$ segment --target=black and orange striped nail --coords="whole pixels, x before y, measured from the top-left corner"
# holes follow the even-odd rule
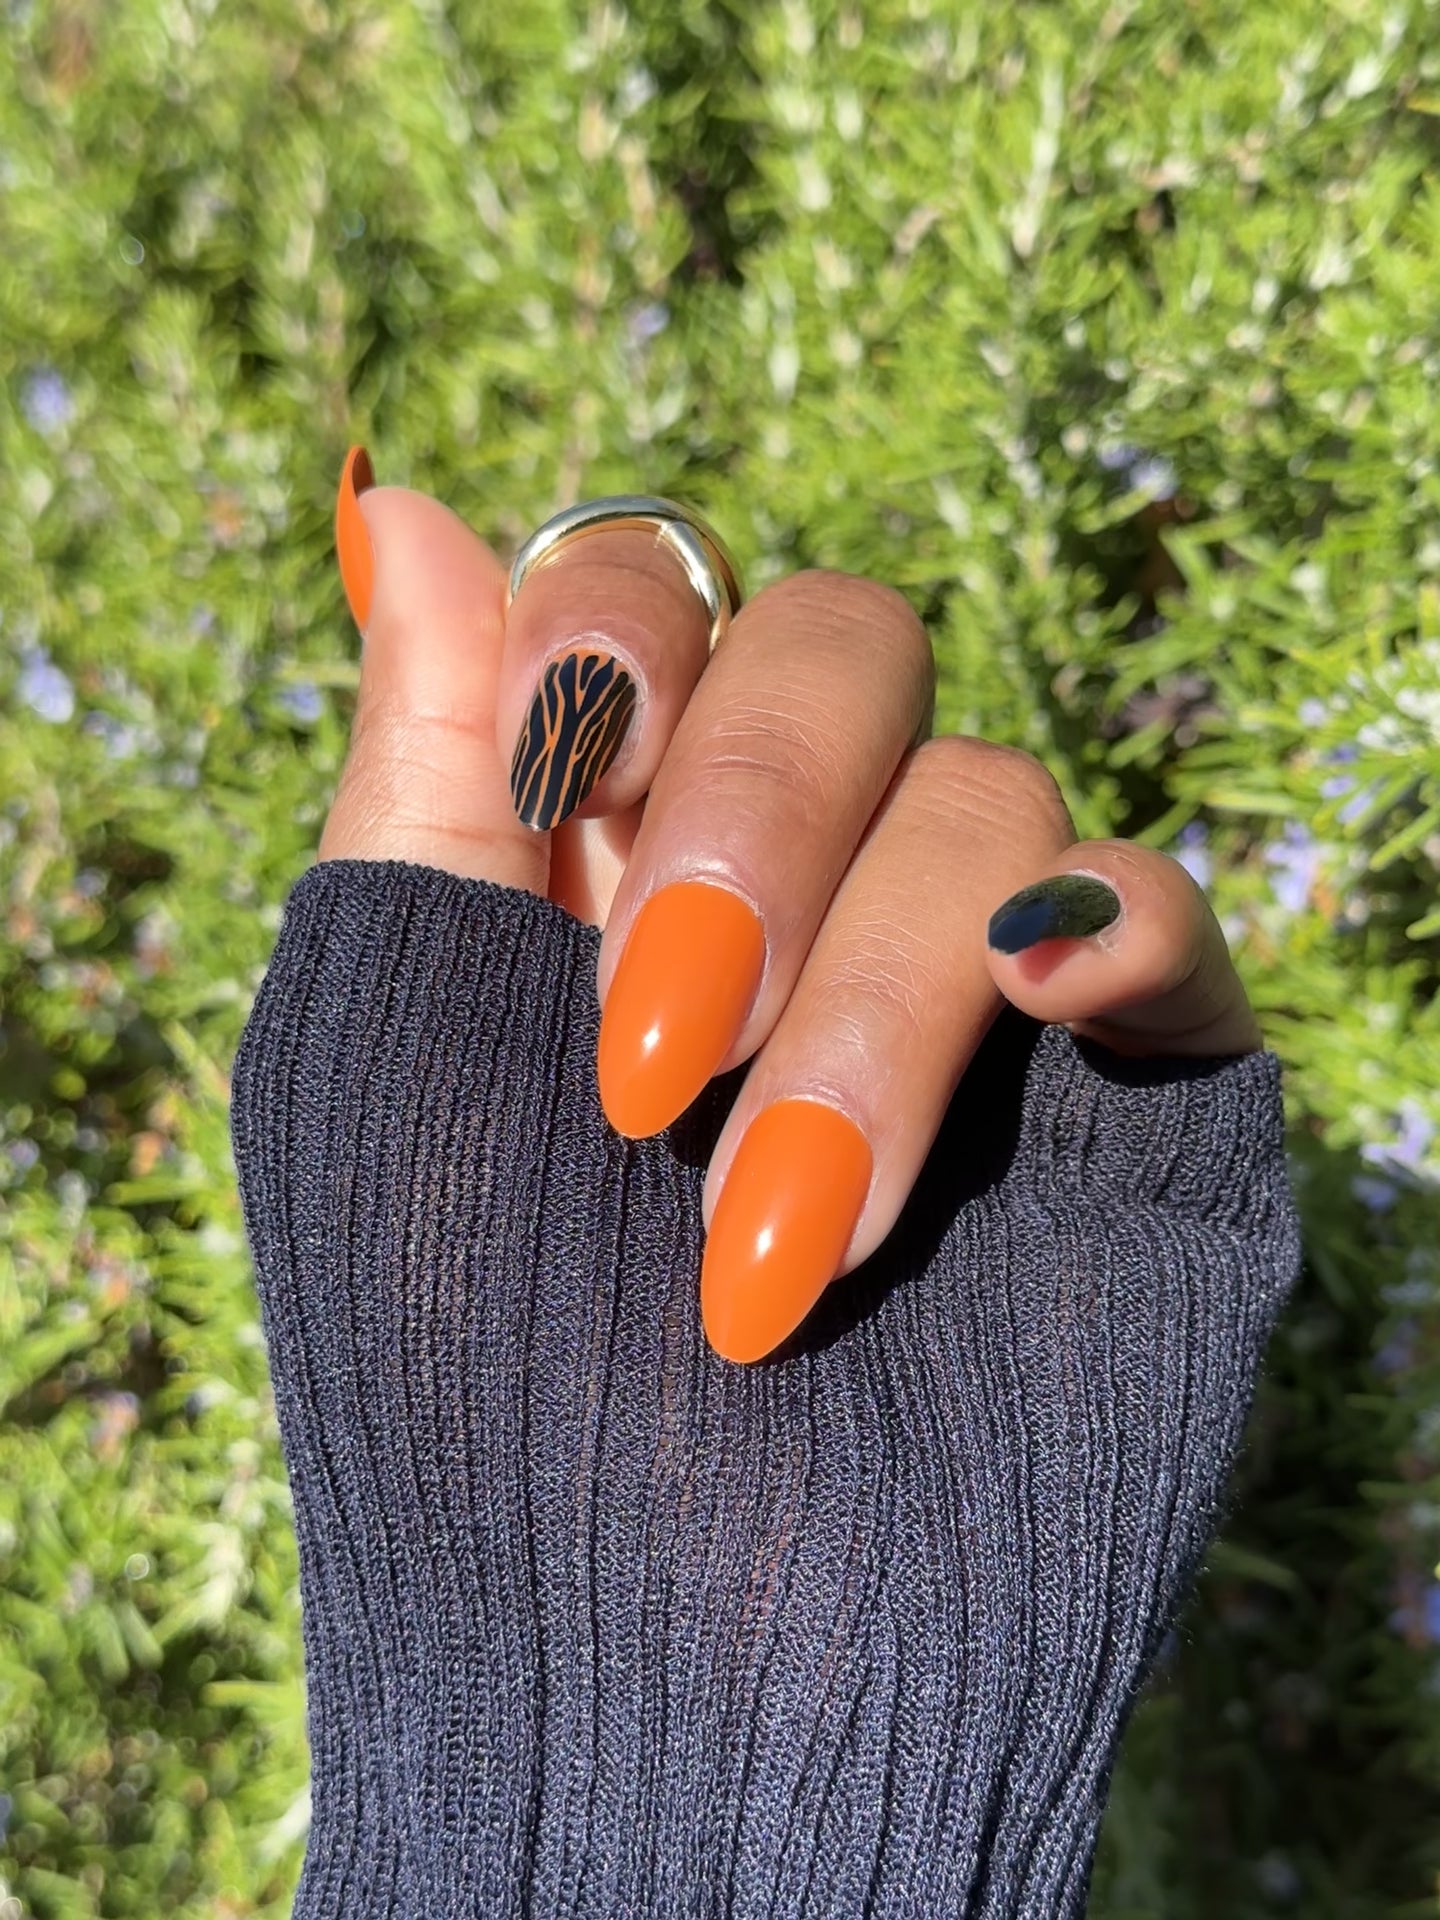
[[[521,823],[547,831],[560,823],[583,802],[615,758],[633,716],[637,695],[633,677],[607,652],[588,650],[569,653],[547,665],[515,748],[510,775],[512,798]]]

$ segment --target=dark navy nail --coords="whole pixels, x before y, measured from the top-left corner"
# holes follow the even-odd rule
[[[1059,937],[1078,938],[1090,936],[1112,923],[1120,915],[1121,903],[1115,890],[1103,882],[1086,875],[1068,874],[1049,878],[1017,891],[994,912],[988,926],[988,945],[1005,953],[1016,953],[1044,939]]]

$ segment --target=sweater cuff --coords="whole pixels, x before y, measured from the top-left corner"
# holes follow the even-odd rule
[[[1142,1201],[1182,1212],[1215,1227],[1266,1237],[1289,1236],[1294,1210],[1286,1158],[1282,1066],[1273,1050],[1218,1056],[1124,1056],[1059,1026],[1028,1022],[1039,1029],[1025,1072],[1021,1124],[1010,1176],[1044,1197],[1119,1213]]]
[[[567,1114],[583,1134],[606,1136],[594,1067],[600,1012],[595,985],[601,932],[544,896],[411,863],[346,859],[315,864],[299,878],[286,903],[283,925],[236,1070],[245,1074],[249,1059],[326,1053],[345,1081],[403,1083],[417,1096],[427,1080],[450,1080],[447,1048],[488,1063],[481,1082],[502,1101],[506,1134],[542,1143]],[[1040,1200],[1121,1212],[1141,1201],[1173,1207],[1211,1224],[1264,1236],[1291,1232],[1294,1207],[1286,1168],[1281,1061],[1271,1050],[1236,1056],[1124,1056],[1006,1006],[962,1077],[940,1144],[943,1149],[957,1123],[967,1128],[966,1159],[983,1161],[994,1179]],[[712,1121],[738,1090],[748,1064],[713,1083],[698,1105]],[[287,1029],[280,1055],[260,1043],[282,1021]]]

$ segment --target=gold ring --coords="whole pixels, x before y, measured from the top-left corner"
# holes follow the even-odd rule
[[[583,501],[552,516],[527,538],[512,562],[506,605],[508,610],[529,572],[552,559],[565,542],[595,532],[620,528],[649,528],[680,560],[689,581],[703,603],[710,620],[709,649],[712,653],[744,599],[739,573],[722,540],[700,516],[676,502],[659,496],[613,495]]]

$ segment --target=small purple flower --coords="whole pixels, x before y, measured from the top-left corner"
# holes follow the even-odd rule
[[[1377,780],[1368,783],[1349,801],[1340,809],[1337,818],[1344,824],[1350,824],[1361,817],[1369,809],[1382,783]]]
[[[98,737],[104,742],[108,757],[121,760],[131,758],[139,747],[139,734],[135,727],[106,712],[95,710],[87,714],[82,725],[85,733]]]
[[[192,612],[189,624],[191,632],[202,636],[208,635],[214,626],[215,616],[213,609],[207,605],[201,604],[196,606]]]
[[[68,677],[57,667],[42,647],[27,648],[22,658],[22,667],[18,682],[20,699],[44,720],[58,724],[69,720],[74,712],[74,689]]]
[[[1208,889],[1211,880],[1213,864],[1208,847],[1208,831],[1203,822],[1192,820],[1181,831],[1177,838],[1177,847],[1172,857],[1186,870],[1202,890]]]
[[[1415,1100],[1406,1097],[1400,1104],[1397,1139],[1392,1143],[1367,1143],[1360,1148],[1361,1158],[1384,1173],[1403,1172],[1413,1177],[1421,1175],[1421,1165],[1435,1132],[1434,1125]]]
[[[311,726],[320,719],[325,709],[324,697],[313,683],[301,682],[281,689],[277,696],[278,704],[298,723]]]
[[[1290,912],[1300,912],[1305,908],[1320,865],[1320,851],[1309,831],[1300,822],[1288,821],[1285,826],[1282,840],[1267,847],[1264,856],[1267,865],[1276,870],[1271,883],[1277,901]]]
[[[20,1138],[11,1142],[8,1151],[12,1162],[17,1169],[23,1172],[33,1167],[39,1159],[39,1149],[37,1144],[29,1138]]]
[[[1098,449],[1097,456],[1101,469],[1113,474],[1124,473],[1126,486],[1131,490],[1148,494],[1152,499],[1169,500],[1179,492],[1179,481],[1175,468],[1168,459],[1131,444],[1123,442]]]
[[[1350,1184],[1352,1196],[1373,1213],[1385,1212],[1393,1206],[1398,1196],[1398,1189],[1389,1181],[1361,1174],[1352,1177]]]
[[[1425,1632],[1432,1642],[1440,1643],[1440,1581],[1432,1581],[1427,1587],[1422,1604],[1422,1612]]]
[[[1381,784],[1378,780],[1369,782],[1356,791],[1356,781],[1354,775],[1339,773],[1328,777],[1321,784],[1321,795],[1327,799],[1353,792],[1353,796],[1339,811],[1337,817],[1344,824],[1351,824],[1369,808]],[[1328,751],[1320,757],[1332,763],[1349,763],[1358,758],[1358,748],[1352,744],[1345,744]]]
[[[39,432],[49,434],[57,431],[67,423],[73,410],[73,402],[68,386],[57,371],[48,367],[37,370],[29,376],[22,391],[21,407],[29,424]]]
[[[1134,465],[1142,456],[1141,450],[1128,443],[1122,443],[1115,446],[1100,449],[1097,457],[1102,468],[1110,473],[1127,469]]]
[[[95,1417],[92,1421],[90,1431],[91,1444],[96,1446],[104,1457],[112,1457],[122,1440],[140,1424],[140,1402],[132,1391],[107,1391],[98,1395],[94,1403]]]
[[[1132,489],[1149,493],[1153,499],[1168,500],[1178,493],[1178,476],[1170,462],[1161,456],[1145,455],[1131,465],[1129,483]]]
[[[645,344],[666,329],[670,318],[669,309],[661,302],[649,302],[632,309],[626,327],[633,345]]]
[[[1287,1902],[1295,1900],[1303,1890],[1303,1882],[1295,1867],[1287,1857],[1277,1851],[1270,1851],[1256,1865],[1256,1878],[1264,1894],[1274,1901]]]
[[[1398,1323],[1389,1339],[1375,1352],[1374,1365],[1377,1371],[1386,1374],[1401,1372],[1413,1365],[1416,1352],[1417,1325],[1413,1319],[1407,1318]]]

